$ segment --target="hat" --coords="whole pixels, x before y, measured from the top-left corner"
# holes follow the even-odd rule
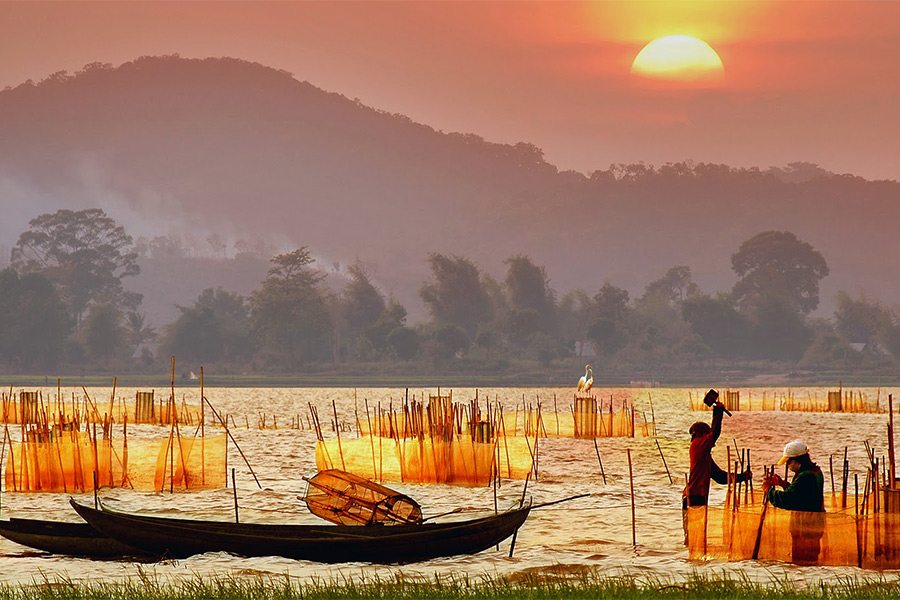
[[[808,453],[808,447],[803,441],[795,440],[790,442],[785,446],[783,455],[777,464],[782,465],[786,463],[789,459],[798,457]]]

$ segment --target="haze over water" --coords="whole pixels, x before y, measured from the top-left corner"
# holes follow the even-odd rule
[[[688,427],[696,420],[710,421],[711,412],[690,412],[689,394],[702,395],[706,390],[666,388],[593,388],[598,399],[633,397],[638,411],[655,415],[660,446],[673,482],[669,478],[653,438],[599,438],[597,442],[607,480],[604,486],[593,441],[563,438],[540,439],[538,480],[529,482],[527,493],[537,504],[588,492],[592,496],[533,511],[518,534],[513,558],[508,558],[509,541],[475,555],[445,558],[401,567],[404,576],[452,573],[473,576],[535,572],[576,572],[592,568],[611,575],[624,571],[641,576],[678,579],[710,566],[717,572],[745,571],[751,577],[767,581],[787,576],[799,582],[867,573],[854,567],[805,567],[756,561],[699,563],[689,561],[682,540],[680,498],[688,462]],[[261,490],[233,445],[229,445],[228,469],[235,468],[241,521],[321,524],[297,497],[306,489],[301,477],[315,474],[315,432],[288,428],[298,414],[306,424],[309,402],[317,407],[326,440],[334,434],[327,429],[334,399],[340,420],[352,427],[355,403],[364,419],[364,405],[400,405],[407,390],[384,388],[207,388],[206,395],[221,413],[230,415],[238,426],[232,432],[260,481]],[[397,567],[356,563],[330,565],[272,557],[247,559],[219,553],[145,564],[128,561],[100,561],[42,554],[0,538],[0,570],[6,583],[29,583],[46,577],[108,582],[148,572],[161,578],[285,576],[301,579],[354,576],[387,576],[401,570]],[[866,463],[864,440],[868,440],[878,456],[886,454],[886,413],[866,414],[742,411],[725,418],[722,434],[712,456],[724,467],[728,445],[751,450],[755,484],[760,485],[763,465],[776,462],[786,442],[799,437],[808,443],[812,458],[822,467],[830,488],[829,456],[834,456],[837,483],[845,445],[849,454],[851,490],[854,472],[863,477]],[[102,489],[99,496],[111,506],[129,511],[187,518],[233,520],[233,497],[231,488],[187,493],[147,493],[121,489]],[[470,518],[494,509],[493,489],[387,482],[389,486],[418,500],[426,517],[461,507],[463,512],[446,519]],[[1,516],[77,521],[65,494],[7,492],[4,484]],[[541,401],[543,410],[553,410],[554,395],[560,412],[570,410],[573,388],[479,388],[479,399],[499,400],[507,413],[523,400]],[[500,510],[519,502],[524,482],[503,480],[497,496]],[[630,495],[626,449],[631,449],[636,501],[637,546],[632,546]],[[129,425],[129,437],[161,439],[169,433],[162,427]],[[886,406],[888,394],[897,394],[899,388],[853,388]],[[795,398],[824,397],[830,388],[789,388]],[[199,389],[176,389],[177,398],[199,405]],[[454,388],[453,400],[464,402],[475,397],[475,388]],[[726,488],[713,483],[710,505],[722,505]],[[110,388],[92,388],[87,391],[95,399],[110,398]],[[275,415],[280,429],[257,429],[261,414],[270,426]],[[762,396],[763,388],[741,389],[741,398]],[[117,397],[133,400],[135,389],[118,388]],[[409,389],[409,396],[418,399],[437,390]],[[766,389],[768,396],[788,394],[788,387]],[[77,496],[84,504],[93,502],[91,493]],[[19,427],[8,428],[14,440],[20,439]],[[47,387],[45,397],[57,391]],[[76,391],[63,389],[64,397]]]

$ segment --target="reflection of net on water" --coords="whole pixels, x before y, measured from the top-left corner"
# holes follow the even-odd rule
[[[744,396],[740,390],[724,390],[720,395],[719,401],[731,412],[740,411],[783,411],[816,412],[869,413],[886,413],[886,407],[881,405],[880,397],[871,398],[861,390],[855,392],[848,390],[826,391],[820,395],[818,391],[806,390],[805,395],[799,395],[790,389],[784,390],[744,390]],[[704,392],[695,393],[689,390],[690,407],[692,411],[712,410],[702,403]]]
[[[694,559],[714,558],[735,561],[750,559],[775,560],[806,565],[855,566],[873,569],[900,569],[900,514],[868,511],[874,506],[874,494],[858,499],[855,495],[844,499],[851,508],[841,509],[842,502],[841,493],[825,495],[826,512],[789,511],[762,504],[762,492],[757,491],[749,501],[737,506],[688,508],[686,516],[687,539],[690,557]]]
[[[98,433],[96,426],[83,431],[71,426],[34,426],[24,430],[24,442],[13,442],[9,435],[5,435],[5,485],[7,491],[83,492],[94,488],[94,472],[98,487],[126,487],[144,491],[154,491],[221,488],[225,486],[226,435],[187,438],[175,434],[164,440],[128,440],[126,435],[119,439],[111,439],[111,426],[108,422]]]

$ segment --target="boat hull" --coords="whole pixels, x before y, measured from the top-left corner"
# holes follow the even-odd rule
[[[126,545],[100,532],[86,522],[77,523],[30,519],[12,518],[8,520],[0,520],[0,535],[21,545],[55,554],[103,558],[110,558],[143,554],[140,550]]]
[[[292,525],[201,521],[137,515],[113,510],[102,506],[99,510],[77,503],[72,499],[71,504],[81,517],[99,531],[125,544],[159,556],[180,558],[208,552],[226,552],[241,556],[277,556],[327,563],[354,562],[370,562],[387,564],[416,562],[441,557],[475,553],[496,545],[515,533],[528,516],[530,506],[483,518],[456,522],[382,526]]]

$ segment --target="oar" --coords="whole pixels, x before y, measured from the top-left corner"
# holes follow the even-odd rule
[[[543,503],[531,506],[532,511],[534,509],[541,508],[560,503],[565,502],[572,500],[590,496],[590,492],[581,494],[553,501]]]
[[[564,502],[589,496],[589,493],[586,493],[558,500],[543,503],[531,506],[531,509],[540,508]],[[510,548],[509,557],[512,558],[518,529],[513,534]],[[526,486],[527,484],[527,478],[526,480]],[[524,499],[524,492],[523,497]]]
[[[420,521],[423,522],[436,518],[449,515],[458,513],[464,510],[460,507],[447,512],[427,517],[424,518]]]

